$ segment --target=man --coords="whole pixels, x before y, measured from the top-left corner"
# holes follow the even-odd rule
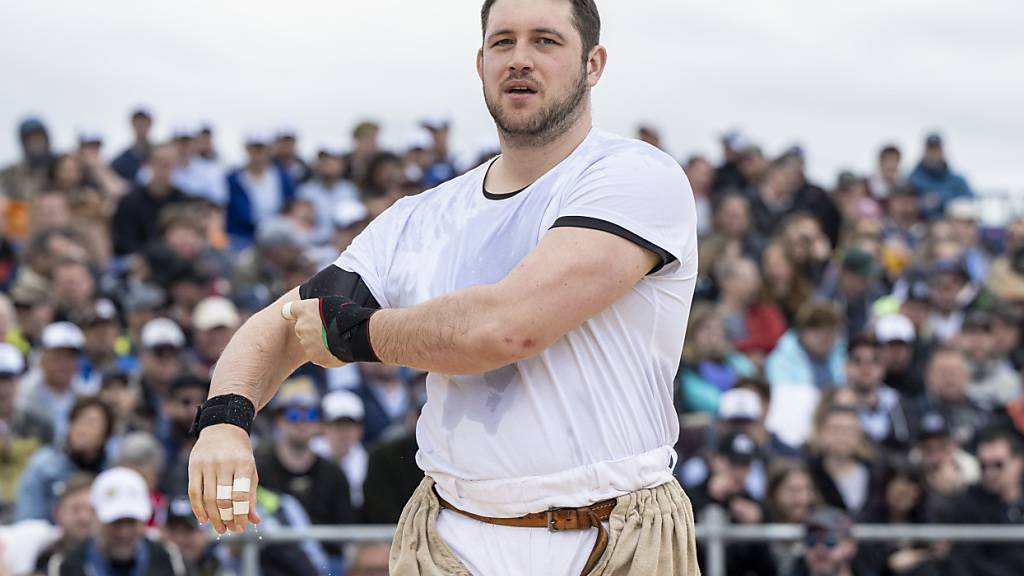
[[[928,135],[925,141],[925,149],[922,159],[908,177],[908,183],[920,192],[922,199],[922,208],[927,219],[933,220],[943,217],[949,202],[957,198],[973,198],[975,194],[965,179],[950,168],[945,157],[943,138],[938,134],[934,133]]]
[[[130,183],[135,183],[140,171],[147,161],[152,150],[152,145],[149,139],[149,135],[153,121],[152,114],[147,107],[137,107],[132,113],[130,120],[133,137],[132,145],[115,158],[111,164],[112,169],[123,179]]]
[[[921,376],[921,363],[915,349],[917,341],[916,327],[906,316],[897,313],[879,317],[874,323],[874,336],[879,345],[880,357],[885,372],[884,383],[898,392],[905,398],[911,398],[924,392],[924,382]]]
[[[17,402],[18,410],[36,414],[47,421],[53,428],[55,438],[59,440],[64,438],[67,428],[69,415],[82,382],[76,377],[78,364],[84,344],[84,335],[77,326],[68,322],[58,322],[48,325],[42,335],[42,351],[39,357],[38,366],[25,375],[20,386]]]
[[[862,336],[854,339],[849,345],[845,372],[847,384],[857,399],[857,410],[863,430],[875,445],[891,448],[900,448],[906,446],[910,439],[909,427],[901,405],[899,395],[896,391],[882,383],[884,372],[879,345],[875,340],[869,337]]]
[[[430,164],[424,172],[422,184],[428,188],[432,188],[451,179],[456,176],[457,172],[454,159],[450,153],[449,140],[451,125],[449,118],[439,116],[433,116],[423,120],[420,125],[431,133],[432,139],[431,155],[432,159]]]
[[[101,526],[95,538],[90,538],[58,561],[60,576],[115,575],[168,576],[184,576],[191,573],[176,548],[169,548],[145,537],[146,523],[152,514],[152,508],[144,479],[135,471],[125,468],[112,468],[99,475],[91,487],[91,499]]]
[[[969,312],[964,320],[960,333],[956,338],[957,345],[963,351],[969,362],[971,373],[967,394],[975,404],[987,411],[1001,409],[1009,402],[1019,397],[1023,391],[1019,374],[1005,356],[999,356],[996,350],[996,342],[994,332],[995,319],[990,313],[979,311]]]
[[[206,531],[198,524],[189,504],[187,497],[181,496],[170,499],[168,506],[166,522],[163,528],[163,537],[166,542],[175,546],[180,552],[182,557],[193,572],[201,576],[215,576],[220,568],[220,562],[214,553],[216,543],[211,543]]]
[[[941,517],[943,521],[960,524],[1004,524],[1018,527],[1024,524],[1024,450],[1019,437],[1012,432],[999,429],[990,429],[981,434],[978,441],[977,453],[982,472],[981,482],[969,488],[953,501]],[[998,543],[956,544],[949,557],[950,573],[955,576],[1008,576],[1019,573],[1020,567],[1024,565],[1024,549],[1017,544]]]
[[[938,499],[946,498],[955,495],[968,485],[978,481],[980,471],[977,460],[959,446],[952,436],[952,432],[945,417],[938,411],[924,412],[916,428],[912,457],[920,461],[928,490]]]
[[[94,479],[92,475],[85,473],[77,473],[64,481],[55,508],[54,515],[55,525],[61,529],[61,538],[53,543],[37,557],[35,573],[48,575],[55,572],[61,558],[90,537],[96,536],[99,527],[90,495],[90,490]]]
[[[137,365],[136,359],[129,355],[120,353],[118,346],[121,333],[121,328],[114,303],[107,299],[98,299],[80,322],[85,339],[84,354],[79,370],[83,383],[82,390],[89,394],[96,394],[100,389],[104,375],[112,373],[128,373],[134,370]]]
[[[388,429],[397,423],[401,423],[410,406],[411,396],[398,367],[368,363],[359,365],[361,381],[353,390],[360,399],[364,409],[364,430],[363,442],[370,445],[378,441]]]
[[[881,295],[878,283],[881,270],[874,256],[856,247],[850,247],[844,254],[838,266],[834,267],[826,277],[824,284],[819,290],[818,295],[823,300],[837,303],[843,308],[846,319],[846,336],[851,338],[862,333],[868,323],[872,304]]]
[[[900,169],[901,153],[898,147],[890,144],[883,147],[879,153],[877,171],[868,179],[868,185],[871,195],[875,198],[881,200],[888,200],[896,190],[904,187],[905,179]]]
[[[844,317],[829,303],[810,303],[801,308],[797,315],[795,326],[782,337],[765,361],[765,374],[771,386],[784,385],[812,386],[821,389],[841,386],[844,380],[843,367],[845,356],[843,339],[840,335]]]
[[[0,344],[0,518],[6,518],[14,503],[19,479],[33,453],[41,446],[53,441],[53,429],[49,421],[38,413],[15,410],[15,401],[18,385],[18,380],[24,369],[24,358],[19,350],[12,345],[5,342]]]
[[[353,149],[345,158],[345,170],[344,179],[355,183],[361,187],[365,185],[371,163],[378,153],[378,137],[380,130],[379,125],[371,121],[361,121],[354,128],[352,134]]]
[[[93,275],[86,263],[75,259],[68,258],[59,260],[55,265],[52,272],[52,286],[55,303],[57,307],[56,316],[57,320],[68,320],[79,323],[88,315],[93,312],[94,296],[96,285]]]
[[[174,321],[167,318],[156,318],[143,327],[140,340],[141,348],[140,358],[139,383],[148,404],[154,407],[168,396],[171,383],[181,374],[185,364],[183,354],[186,342],[184,333]]]
[[[813,513],[806,523],[806,535],[804,541],[804,554],[790,576],[873,576],[880,573],[877,569],[858,555],[858,545],[852,534],[852,523],[849,517],[840,510],[833,508],[823,508]]]
[[[241,320],[236,307],[230,300],[221,296],[210,296],[201,300],[194,310],[191,319],[194,338],[194,356],[192,360],[193,368],[197,373],[208,377],[213,369],[234,333],[237,329]]]
[[[203,430],[192,455],[190,496],[197,513],[220,531],[243,528],[254,516],[227,514],[252,493],[233,489],[232,479],[254,478],[247,428],[250,412],[270,398],[278,382],[307,359],[329,367],[352,361],[379,362],[428,370],[428,401],[419,420],[417,462],[427,476],[408,504],[397,532],[391,568],[394,574],[494,572],[528,573],[577,574],[593,570],[659,574],[697,574],[691,506],[671,474],[678,421],[672,402],[672,379],[678,366],[696,272],[695,207],[684,173],[674,159],[647,145],[592,129],[589,92],[602,77],[608,54],[599,42],[600,16],[591,0],[487,0],[482,11],[483,45],[476,57],[486,102],[499,130],[504,155],[432,191],[404,199],[373,221],[333,267],[249,320],[226,350],[196,429]],[[242,426],[215,423],[237,407],[246,409]],[[637,541],[664,544],[637,555]],[[627,524],[642,511],[651,521]],[[326,325],[316,310],[325,303]],[[359,287],[359,292],[345,290],[345,281]],[[607,535],[605,518],[616,534]]]
[[[928,285],[929,301],[931,310],[928,319],[928,324],[937,340],[942,343],[950,343],[960,331],[965,314],[965,309],[969,301],[967,296],[972,288],[968,272],[962,261],[945,259],[935,262],[929,274]]]
[[[296,185],[304,182],[310,177],[310,168],[299,156],[297,150],[297,134],[295,129],[289,127],[278,130],[271,147],[271,153],[274,164],[285,171]]]
[[[6,167],[0,170],[0,194],[12,202],[3,214],[6,234],[21,240],[27,231],[30,218],[27,212],[27,203],[46,187],[49,179],[48,175],[54,156],[51,151],[48,131],[44,123],[38,118],[30,117],[19,122],[17,135],[21,145],[23,159],[19,162]]]
[[[926,392],[921,396],[910,401],[907,406],[908,420],[920,422],[925,412],[938,411],[946,418],[955,441],[962,446],[970,446],[977,432],[987,426],[991,416],[978,406],[967,394],[970,377],[970,367],[962,351],[955,348],[939,348],[933,352],[926,369]]]
[[[332,215],[335,206],[344,202],[358,201],[359,191],[352,183],[342,178],[345,168],[345,160],[340,145],[325,143],[318,147],[317,160],[313,166],[312,177],[297,188],[296,198],[311,202],[315,208],[317,225],[313,238],[316,243],[323,243],[330,239],[332,227]]]
[[[363,422],[364,412],[362,400],[352,392],[347,390],[337,390],[325,396],[322,401],[323,435],[313,440],[312,450],[320,456],[339,465],[347,477],[353,509],[358,509],[363,505],[363,485],[367,471],[368,454],[361,441],[364,429]]]
[[[160,237],[159,218],[161,211],[167,206],[187,201],[188,196],[173,186],[171,181],[172,173],[176,163],[177,153],[172,144],[164,144],[154,148],[147,161],[150,174],[148,182],[136,184],[133,190],[119,200],[112,222],[112,240],[115,254],[123,256],[136,253],[150,243]]]
[[[233,171],[227,176],[228,194],[226,221],[226,231],[232,238],[233,246],[239,250],[251,244],[261,223],[279,214],[294,196],[294,185],[291,176],[282,168],[272,162],[269,137],[261,133],[251,133],[246,137],[245,147],[248,158],[246,165]]]

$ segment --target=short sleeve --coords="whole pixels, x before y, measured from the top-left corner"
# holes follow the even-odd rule
[[[653,273],[677,260],[685,264],[695,263],[696,241],[696,209],[691,189],[683,170],[675,160],[659,151],[637,146],[610,153],[590,166],[564,196],[557,216],[551,227],[581,227],[601,230],[620,236],[656,254],[660,260]]]
[[[387,308],[392,306],[389,296],[387,275],[398,241],[398,236],[408,215],[407,207],[403,199],[372,220],[366,228],[354,239],[350,245],[338,258],[334,264],[342,269],[358,274],[382,308]]]

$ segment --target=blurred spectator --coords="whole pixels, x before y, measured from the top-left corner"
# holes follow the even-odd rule
[[[743,434],[729,434],[724,436],[711,459],[711,472],[706,482],[690,490],[690,497],[693,503],[694,514],[699,518],[710,505],[721,506],[728,514],[732,522],[745,525],[760,524],[764,519],[764,512],[757,499],[745,491],[745,482],[757,452],[757,447],[751,438]],[[761,543],[728,544],[726,550],[727,562],[726,573],[732,575],[743,575],[754,574],[770,576],[776,574],[768,545]]]
[[[993,324],[992,333],[995,341],[994,348],[994,354],[996,358],[1005,358],[1016,371],[1024,367],[1024,341],[1022,331],[1024,327],[1024,319],[1015,309],[1004,305],[993,314]]]
[[[809,472],[801,460],[793,459],[780,459],[770,466],[765,501],[766,521],[774,523],[789,524],[804,524],[814,510],[821,506],[821,497],[817,492]],[[771,542],[770,547],[774,562],[779,574],[790,574],[802,553],[802,540]]]
[[[297,231],[283,219],[272,219],[262,223],[254,245],[242,252],[238,258],[231,279],[232,288],[236,296],[243,294],[255,294],[261,303],[258,309],[268,304],[294,286],[286,286],[284,278],[288,270],[292,269],[297,262],[305,258],[304,251],[306,247]]]
[[[392,424],[400,423],[411,406],[410,392],[402,379],[399,368],[382,364],[359,364],[361,383],[353,390],[363,402],[365,431],[363,439],[364,444],[370,445],[377,441]]]
[[[345,473],[350,489],[352,505],[355,509],[361,508],[363,501],[363,486],[366,476],[368,454],[361,442],[364,431],[364,411],[361,399],[349,390],[337,390],[326,395],[322,400],[323,434],[312,441],[312,450],[326,460],[337,463]]]
[[[868,187],[871,194],[875,199],[886,200],[891,198],[896,190],[905,187],[905,178],[900,169],[901,155],[900,149],[894,145],[886,145],[880,151],[878,157],[878,163],[876,171],[868,180]]]
[[[111,408],[114,420],[112,436],[119,437],[137,428],[136,415],[142,404],[142,395],[137,382],[133,381],[128,373],[113,371],[102,375],[98,397]]]
[[[114,254],[121,256],[134,254],[159,237],[160,233],[158,225],[161,212],[168,206],[187,201],[188,197],[172,185],[171,178],[176,160],[176,151],[171,144],[155,146],[146,162],[151,175],[146,183],[139,183],[121,199],[113,216],[112,225],[112,235]]]
[[[340,201],[330,209],[331,234],[328,243],[316,249],[314,255],[321,269],[333,263],[337,258],[365,228],[369,221],[369,212],[363,203],[357,200]]]
[[[738,352],[745,354],[757,365],[763,365],[764,359],[774,348],[777,342],[786,331],[786,322],[779,308],[768,298],[756,263],[746,258],[724,260],[717,269],[717,282],[719,286],[718,310],[724,319],[726,336]]]
[[[765,364],[765,374],[772,386],[812,386],[819,389],[840,386],[844,383],[843,365],[845,360],[845,342],[840,335],[843,319],[831,304],[811,303],[803,307],[798,314],[793,329],[787,331],[767,358]]]
[[[813,286],[808,278],[799,271],[796,265],[790,258],[782,241],[773,241],[766,246],[761,256],[761,271],[766,290],[771,299],[778,305],[785,317],[787,324],[793,323],[800,308],[811,298],[813,291]]]
[[[145,325],[142,330],[141,339],[140,368],[137,374],[137,382],[143,393],[145,402],[154,408],[158,407],[163,399],[167,398],[171,383],[177,378],[184,368],[184,350],[186,343],[184,333],[174,321],[166,318],[156,318]]]
[[[379,125],[370,121],[363,121],[356,125],[352,133],[353,146],[351,151],[346,157],[344,179],[359,184],[363,183],[367,177],[370,163],[378,152],[378,137],[380,129]]]
[[[713,187],[716,195],[727,189],[738,190],[745,190],[749,183],[740,171],[739,165],[743,151],[750,147],[750,143],[744,135],[738,131],[732,130],[723,134],[720,139],[723,159],[722,163],[716,170]]]
[[[914,449],[911,456],[920,462],[925,479],[927,490],[940,500],[958,493],[966,486],[976,481],[980,476],[980,470],[976,459],[961,448],[957,443],[947,420],[940,412],[932,411],[922,414],[916,428]]]
[[[57,261],[52,271],[53,280],[52,285],[55,302],[57,306],[56,319],[80,322],[94,312],[95,281],[89,268],[83,261],[68,258]]]
[[[436,116],[422,120],[421,126],[429,131],[432,137],[432,145],[430,150],[431,160],[423,175],[422,184],[424,188],[430,189],[453,178],[458,175],[454,160],[449,147],[449,138],[452,124],[448,118]]]
[[[926,137],[923,158],[908,177],[908,182],[922,194],[922,207],[926,217],[930,220],[941,218],[945,213],[947,205],[956,198],[973,197],[974,193],[964,178],[956,173],[949,167],[945,154],[942,136],[933,133]]]
[[[760,237],[751,227],[749,201],[743,194],[736,192],[725,192],[714,207],[713,222],[714,230],[701,240],[699,247],[699,270],[702,275],[710,274],[718,262],[742,257],[757,258],[762,248]]]
[[[54,516],[56,526],[61,530],[61,537],[42,552],[36,560],[36,574],[48,575],[57,573],[60,559],[89,538],[97,535],[99,526],[91,499],[90,490],[94,479],[93,475],[86,473],[77,473],[68,478],[63,484],[57,501]]]
[[[961,198],[950,202],[947,211],[947,220],[950,225],[950,238],[960,248],[960,257],[963,261],[969,278],[973,284],[983,284],[988,276],[992,258],[982,243],[979,227],[979,204],[973,199]]]
[[[3,207],[3,225],[1,229],[12,238],[18,240],[24,239],[30,225],[28,207],[28,203],[47,186],[48,173],[54,158],[51,150],[48,130],[40,119],[33,117],[27,117],[19,123],[17,132],[22,154],[21,160],[0,170],[0,195],[7,200]]]
[[[124,468],[114,468],[98,475],[91,489],[91,497],[100,526],[96,535],[74,549],[58,561],[60,576],[85,576],[95,574],[138,574],[148,576],[183,576],[190,574],[176,547],[169,547],[147,538],[145,534],[145,524],[152,514],[152,509],[144,480],[137,472]]]
[[[332,218],[335,207],[344,202],[358,200],[359,192],[355,185],[342,178],[345,171],[345,158],[340,146],[336,144],[326,143],[318,146],[317,159],[313,167],[312,177],[297,188],[296,197],[312,203],[317,223],[314,241],[321,244],[329,239],[333,228]]]
[[[910,428],[897,392],[882,383],[884,372],[879,346],[873,338],[866,336],[857,336],[849,345],[845,371],[847,385],[856,397],[856,406],[863,431],[876,446],[894,449],[906,448],[910,441]]]
[[[319,396],[311,379],[300,377],[285,381],[274,401],[271,413],[276,441],[270,446],[262,446],[257,454],[256,461],[261,483],[269,489],[292,495],[302,504],[313,524],[352,524],[356,518],[352,505],[348,482],[344,473],[337,465],[322,458],[312,451],[311,442],[318,432],[322,417]],[[324,547],[331,556],[340,556],[340,546],[329,545]]]
[[[190,572],[198,576],[217,576],[220,572],[220,562],[215,553],[215,545],[210,543],[206,533],[199,524],[193,512],[187,496],[178,496],[169,501],[166,521],[162,532],[164,541],[176,547],[189,568]]]
[[[837,405],[827,408],[820,426],[810,441],[811,456],[809,468],[816,487],[826,505],[846,510],[852,517],[858,517],[876,505],[875,499],[880,497],[879,485],[881,481],[870,444],[864,434],[855,408]]]
[[[240,326],[241,320],[236,307],[229,299],[219,296],[210,296],[200,301],[194,310],[192,317],[192,325],[194,341],[194,352],[192,360],[193,370],[199,374],[212,376],[213,369],[234,333]]]
[[[1010,222],[1006,227],[1005,249],[1002,255],[993,262],[988,280],[988,286],[999,298],[1006,302],[1018,305],[1024,302],[1024,217],[1019,217]]]
[[[369,453],[366,478],[363,489],[364,501],[362,520],[370,524],[382,524],[397,523],[404,506],[423,478],[423,471],[416,465],[415,458],[418,447],[415,430],[421,410],[426,401],[425,382],[426,374],[421,374],[411,380],[410,386],[413,404],[405,415],[401,432],[371,447]]]
[[[735,351],[726,337],[723,318],[711,304],[698,302],[692,307],[677,381],[682,411],[717,413],[721,394],[733,387],[739,378],[754,375],[756,366],[741,353]]]
[[[963,446],[970,446],[976,433],[988,425],[990,418],[988,414],[971,400],[967,394],[970,377],[969,366],[963,352],[954,348],[939,348],[933,352],[926,371],[926,391],[924,395],[910,401],[906,406],[909,420],[920,422],[925,413],[938,411],[946,419],[956,441]]]
[[[1022,389],[1020,376],[1005,356],[998,356],[994,331],[995,321],[991,314],[981,311],[969,312],[963,323],[960,333],[956,338],[957,345],[964,353],[970,366],[971,376],[966,395],[978,406],[987,411],[1003,407],[1008,402],[1021,395]]]
[[[66,439],[62,438],[63,445],[59,448],[51,446],[41,448],[33,454],[21,479],[15,506],[15,519],[20,520],[36,518],[52,521],[55,503],[60,492],[62,483],[77,472],[97,473],[104,469],[106,464],[105,445],[111,434],[112,415],[109,408],[96,398],[86,397],[77,401],[72,409]]]
[[[878,318],[874,324],[874,336],[879,345],[880,359],[885,371],[884,378],[885,384],[900,393],[903,398],[912,398],[924,392],[924,381],[918,355],[915,351],[917,336],[915,326],[907,317],[900,314],[890,314]]]
[[[703,238],[711,232],[713,223],[712,216],[712,203],[713,197],[712,186],[714,178],[714,168],[708,160],[702,156],[696,155],[690,157],[683,166],[692,190],[696,204],[697,226],[698,237]]]
[[[69,322],[58,322],[49,325],[43,332],[41,340],[42,351],[38,359],[38,365],[31,368],[20,383],[17,404],[18,411],[34,413],[51,424],[56,438],[63,438],[67,428],[69,414],[82,384],[76,376],[77,367],[84,344],[84,335],[77,326]]]
[[[151,517],[146,519],[147,525],[151,527],[161,526],[165,523],[167,502],[165,494],[158,487],[165,464],[165,455],[162,448],[156,438],[148,432],[133,432],[128,434],[118,442],[115,459],[113,465],[133,470],[139,474],[145,481],[150,497],[153,513]]]
[[[138,107],[132,112],[130,120],[133,137],[132,145],[115,158],[111,164],[112,169],[124,180],[131,183],[137,182],[137,177],[144,164],[148,161],[153,147],[148,136],[153,124],[152,114],[147,107]]]
[[[346,576],[388,576],[391,542],[367,542],[357,545],[347,568]]]
[[[277,131],[271,147],[271,155],[273,162],[289,176],[291,182],[297,185],[306,181],[310,176],[311,172],[309,167],[299,156],[297,150],[297,132],[292,128],[282,128]]]
[[[24,369],[24,359],[20,351],[10,344],[0,342],[0,519],[6,519],[14,502],[20,478],[32,454],[42,445],[51,443],[53,439],[52,425],[44,418],[35,413],[15,410],[15,398],[18,378]]]
[[[942,521],[964,524],[991,524],[1024,525],[1024,458],[1020,438],[1012,433],[998,429],[984,431],[978,441],[978,457],[982,471],[981,482],[970,487],[941,512]],[[963,543],[954,545],[949,557],[949,573],[955,576],[963,575],[982,576],[1007,576],[1018,573],[1020,566],[1024,566],[1024,549],[1018,545],[1006,543]]]
[[[886,239],[899,241],[910,250],[918,247],[925,237],[925,230],[921,216],[920,203],[916,190],[907,186],[900,186],[891,191],[887,201],[886,215],[884,217],[884,234]],[[903,267],[910,262],[901,262]]]
[[[843,308],[846,321],[846,337],[850,338],[863,332],[869,319],[871,304],[881,295],[876,282],[880,271],[874,256],[857,248],[851,248],[845,252],[838,266],[832,269],[825,279],[818,293],[820,299],[836,303]]]
[[[79,372],[83,381],[82,389],[88,394],[95,394],[99,392],[104,374],[116,372],[125,373],[132,371],[136,366],[136,360],[129,355],[120,353],[118,349],[120,333],[120,327],[115,306],[109,299],[97,299],[88,311],[80,320],[84,336],[84,355],[80,363]]]
[[[286,171],[272,162],[269,137],[259,133],[253,133],[246,137],[245,144],[248,160],[244,166],[233,171],[227,176],[228,186],[227,219],[226,229],[231,238],[236,251],[251,244],[261,223],[279,214],[293,198],[295,193],[293,180]]]
[[[874,576],[880,573],[870,559],[858,554],[858,544],[852,534],[852,523],[848,515],[835,508],[828,507],[816,510],[806,522],[806,535],[804,539],[804,555],[790,574],[792,576]]]
[[[158,434],[163,446],[166,472],[161,478],[160,488],[167,493],[186,493],[188,477],[187,471],[188,457],[195,440],[190,431],[192,423],[199,406],[208,396],[210,381],[208,377],[202,377],[186,372],[177,376],[171,384],[167,401],[162,404],[164,420]]]

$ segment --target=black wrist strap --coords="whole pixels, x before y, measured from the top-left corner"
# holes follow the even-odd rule
[[[346,363],[359,362],[379,363],[380,361],[372,347],[369,332],[369,318],[379,310],[357,306],[351,299],[341,296],[328,296],[320,298],[319,304],[325,339],[329,350],[334,356]]]
[[[201,431],[208,426],[223,424],[230,424],[240,427],[249,435],[256,412],[255,404],[246,397],[235,394],[228,394],[214,397],[209,399],[200,406],[192,425],[190,432],[192,436],[198,438]]]

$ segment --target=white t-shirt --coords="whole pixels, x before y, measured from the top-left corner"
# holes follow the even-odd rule
[[[402,199],[372,222],[335,263],[340,267],[359,274],[382,307],[408,307],[456,290],[501,281],[540,241],[551,227],[570,226],[602,229],[634,241],[662,257],[663,263],[619,300],[565,335],[540,354],[484,374],[461,376],[431,373],[427,380],[427,402],[417,425],[418,465],[435,480],[441,495],[464,510],[491,516],[516,516],[556,506],[581,506],[670,481],[679,422],[673,406],[673,387],[697,273],[696,217],[693,195],[680,165],[669,156],[644,143],[593,130],[570,156],[521,192],[498,196],[483,191],[489,163],[423,194]]]

